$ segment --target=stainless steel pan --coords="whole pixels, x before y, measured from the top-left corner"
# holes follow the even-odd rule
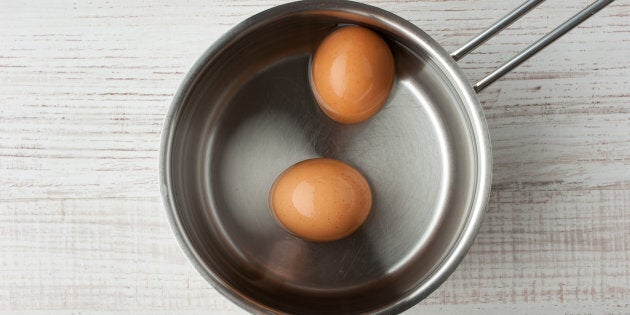
[[[162,193],[169,219],[182,248],[195,267],[217,290],[248,311],[259,313],[333,314],[352,313],[391,313],[403,311],[429,295],[452,273],[471,245],[478,230],[488,199],[491,181],[491,152],[488,131],[476,93],[609,3],[599,0],[476,84],[471,85],[456,61],[542,1],[528,1],[453,54],[448,53],[428,35],[409,22],[387,11],[355,2],[315,1],[285,4],[260,13],[236,26],[212,46],[191,69],[174,99],[164,125],[160,162]],[[372,214],[361,228],[348,238],[330,243],[307,242],[289,234],[275,222],[267,206],[268,191],[275,177],[288,166],[305,159],[319,156],[340,159],[358,168],[372,184],[374,199]],[[319,111],[309,88],[308,76],[309,58],[323,37],[341,24],[359,24],[377,31],[387,40],[395,56],[397,80],[388,103],[375,117],[358,125],[344,126],[336,124]]]

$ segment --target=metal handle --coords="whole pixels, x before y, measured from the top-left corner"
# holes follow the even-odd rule
[[[547,34],[479,81],[473,85],[474,91],[479,92],[492,83],[534,55],[572,29],[586,20],[600,10],[615,0],[598,0],[593,3],[556,28]],[[528,0],[516,9],[482,32],[456,51],[450,54],[456,61],[459,60],[499,32],[517,20],[539,4],[545,0]]]

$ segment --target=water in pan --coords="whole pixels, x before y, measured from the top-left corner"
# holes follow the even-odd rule
[[[317,291],[345,290],[361,287],[395,272],[421,254],[423,247],[437,230],[440,219],[444,214],[453,178],[448,135],[430,91],[425,91],[404,74],[409,71],[422,70],[407,67],[402,61],[398,63],[398,79],[387,105],[375,117],[361,124],[349,126],[336,124],[323,114],[313,100],[308,82],[309,55],[299,55],[283,60],[263,69],[240,87],[233,97],[224,105],[220,125],[216,126],[218,141],[211,143],[212,163],[208,168],[213,189],[210,197],[216,205],[214,217],[222,226],[223,236],[246,264],[256,269],[266,277],[298,290]],[[333,243],[315,243],[302,240],[287,233],[274,220],[268,208],[268,192],[276,176],[291,164],[313,157],[327,157],[339,159],[356,167],[365,175],[373,189],[374,201],[372,213],[363,226],[348,238]]]

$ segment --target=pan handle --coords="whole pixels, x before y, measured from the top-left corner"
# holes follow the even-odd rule
[[[598,0],[593,3],[553,30],[496,69],[473,85],[474,91],[479,92],[492,83],[540,51],[547,46],[606,6],[615,0]],[[450,54],[457,61],[491,38],[496,34],[517,20],[539,4],[545,0],[528,0],[513,11],[482,32],[460,48]]]

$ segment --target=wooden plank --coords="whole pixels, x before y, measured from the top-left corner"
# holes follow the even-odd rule
[[[621,304],[627,310],[630,299],[630,239],[630,192],[617,190],[592,190],[588,191],[496,191],[492,193],[490,206],[474,246],[457,270],[441,288],[426,300],[424,304],[508,304],[525,306],[530,304],[551,303],[562,305],[586,305],[605,301],[611,305]]]

